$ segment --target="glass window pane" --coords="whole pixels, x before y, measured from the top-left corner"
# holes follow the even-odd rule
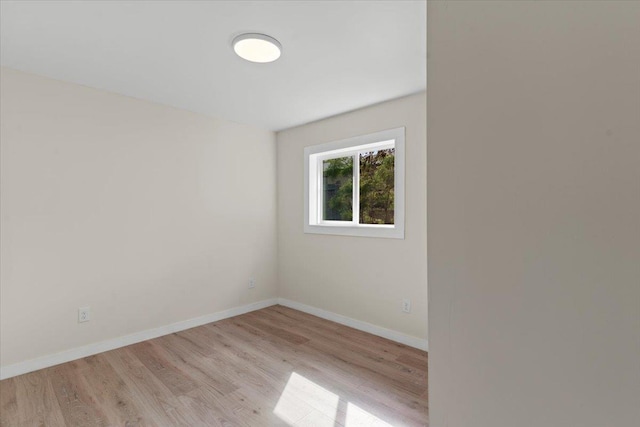
[[[379,150],[360,153],[359,159],[360,177],[360,224],[394,224],[394,182],[395,184],[394,171],[395,148]]]
[[[323,202],[322,212],[324,220],[343,221],[353,221],[353,156],[325,160],[323,162]]]

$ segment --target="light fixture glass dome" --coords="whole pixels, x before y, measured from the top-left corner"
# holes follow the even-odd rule
[[[281,56],[281,44],[275,39],[267,35],[254,33],[247,33],[236,37],[233,41],[233,46],[235,53],[245,60],[258,63],[266,63],[275,61]]]

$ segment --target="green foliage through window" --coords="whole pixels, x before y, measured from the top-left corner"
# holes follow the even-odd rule
[[[346,221],[353,221],[353,157],[348,157],[336,158],[323,161],[323,197],[324,201],[323,216],[323,220]]]
[[[359,159],[360,175],[360,217],[359,222],[362,224],[394,224],[394,170],[395,150],[394,148],[382,150],[360,153]]]
[[[359,196],[360,200],[359,219],[359,224],[394,224],[394,172],[395,148],[358,153],[360,178],[359,185]],[[353,178],[354,156],[323,160],[323,220],[342,221],[353,221]]]

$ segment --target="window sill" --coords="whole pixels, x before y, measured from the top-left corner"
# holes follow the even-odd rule
[[[396,226],[390,225],[361,225],[357,226],[349,225],[315,225],[305,224],[304,229],[304,233],[309,234],[315,234],[336,235],[361,237],[384,238],[404,239],[404,230]]]

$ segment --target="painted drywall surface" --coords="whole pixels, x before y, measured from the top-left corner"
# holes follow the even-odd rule
[[[640,3],[632,2],[428,2],[428,212],[430,425],[434,427],[573,426],[632,426],[640,419]]]
[[[281,297],[380,326],[423,339],[427,337],[426,231],[426,97],[425,92],[277,133],[278,191],[278,263],[279,293]],[[394,239],[308,234],[303,233],[303,151],[304,147],[401,126],[406,126],[406,154],[405,177],[406,207],[405,240]],[[401,313],[401,300],[406,297],[412,300],[412,314]]]
[[[1,81],[1,232],[1,357],[3,366],[258,301],[276,296],[275,136],[272,132],[206,117],[197,114],[2,68]],[[89,323],[77,324],[77,308],[90,305],[92,318]],[[249,277],[256,277],[256,289],[248,290]]]

